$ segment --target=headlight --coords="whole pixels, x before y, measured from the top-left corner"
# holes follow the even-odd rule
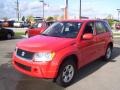
[[[36,53],[34,56],[34,61],[51,61],[53,58],[55,54],[56,53],[50,52],[39,52],[41,53]]]

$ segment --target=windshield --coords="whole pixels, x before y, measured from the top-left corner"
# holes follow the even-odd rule
[[[80,29],[81,25],[81,23],[79,22],[57,22],[53,24],[45,30],[42,34],[43,35],[55,37],[71,38],[75,38],[77,35]]]

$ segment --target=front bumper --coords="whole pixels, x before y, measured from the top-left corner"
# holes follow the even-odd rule
[[[55,63],[51,61],[52,62],[34,62],[31,60],[32,61],[25,60],[16,56],[15,52],[13,55],[13,58],[12,63],[15,68],[16,69],[21,72],[30,76],[41,78],[51,78],[51,79],[56,77],[58,70],[57,69],[58,65]]]

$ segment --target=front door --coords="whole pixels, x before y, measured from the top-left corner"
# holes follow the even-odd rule
[[[83,36],[85,33],[92,33],[93,34],[93,38],[94,39],[88,40],[81,39],[79,47],[81,55],[81,60],[82,58],[81,63],[80,67],[81,66],[82,66],[96,59],[96,36],[94,34],[94,22],[90,22],[86,24],[83,32]]]

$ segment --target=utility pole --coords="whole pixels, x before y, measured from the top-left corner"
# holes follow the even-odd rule
[[[65,0],[65,6],[64,15],[64,19],[68,19],[68,0]]]
[[[19,10],[19,1],[17,0],[16,4],[16,8],[17,18],[19,22],[20,13]]]
[[[118,21],[120,21],[119,18],[120,13],[120,9],[117,9],[118,13]]]
[[[42,2],[43,8],[42,6],[43,11],[42,9],[43,17],[42,15],[44,21],[44,0],[40,0],[41,4]]]
[[[80,1],[79,12],[79,19],[81,19],[81,0]]]

